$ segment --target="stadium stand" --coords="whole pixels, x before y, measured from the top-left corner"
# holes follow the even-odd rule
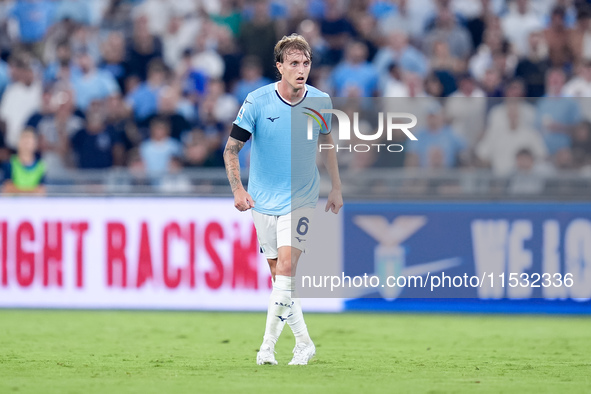
[[[423,195],[473,198],[550,195],[584,198],[591,187],[591,98],[591,59],[591,2],[578,0],[289,0],[4,0],[0,2],[0,162],[9,162],[23,130],[34,129],[39,138],[39,154],[46,165],[47,194],[144,194],[224,195],[230,193],[223,169],[222,152],[233,120],[246,93],[275,79],[272,45],[283,35],[298,32],[310,42],[314,51],[313,68],[309,83],[337,97],[443,97],[445,105],[429,113],[434,130],[424,130],[423,148],[394,159],[345,157],[341,162],[344,182],[354,195],[371,189],[372,196],[395,195],[404,198]],[[455,99],[476,105],[467,112]],[[468,118],[479,111],[483,116]]]

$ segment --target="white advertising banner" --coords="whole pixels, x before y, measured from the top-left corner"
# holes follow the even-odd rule
[[[0,198],[0,307],[71,308],[239,310],[266,311],[271,285],[269,267],[259,249],[251,214],[235,211],[232,199],[99,198],[40,199],[36,198]],[[302,299],[304,309],[310,311],[337,311],[342,309],[342,301],[337,299]],[[340,242],[339,237],[333,237],[334,242]]]

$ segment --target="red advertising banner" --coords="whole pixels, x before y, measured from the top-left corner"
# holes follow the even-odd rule
[[[115,308],[250,310],[266,310],[271,283],[267,262],[261,253],[250,213],[236,212],[230,199],[125,199],[96,198],[80,199],[0,199],[0,307]],[[314,310],[340,310],[338,299],[310,303]]]

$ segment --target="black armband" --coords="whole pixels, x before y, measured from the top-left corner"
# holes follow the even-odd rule
[[[249,140],[251,136],[251,133],[235,124],[233,124],[233,127],[231,131],[230,137],[242,142],[245,142]]]

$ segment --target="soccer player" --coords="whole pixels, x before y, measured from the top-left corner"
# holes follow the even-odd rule
[[[307,112],[306,99],[318,98],[332,107],[328,95],[306,84],[310,70],[312,57],[311,48],[302,36],[293,34],[284,37],[275,45],[274,54],[277,69],[281,77],[279,81],[260,88],[248,94],[237,116],[224,152],[225,165],[234,196],[236,208],[241,212],[251,209],[259,243],[268,261],[273,279],[273,289],[271,293],[263,342],[257,354],[257,364],[277,364],[274,353],[274,347],[286,321],[293,331],[296,341],[292,359],[288,365],[306,365],[315,354],[315,346],[308,333],[299,301],[293,297],[295,272],[298,260],[305,247],[311,219],[318,199],[319,191],[319,175],[315,160],[317,144],[334,144],[330,132],[330,116],[325,123],[326,127],[316,129],[311,140],[301,144],[302,150],[292,148],[292,133],[307,133],[305,126],[292,129],[292,114]],[[325,211],[330,210],[337,215],[343,204],[336,154],[332,149],[322,151],[322,158],[332,183]],[[238,154],[246,141],[252,137],[248,193],[244,188],[241,181]],[[292,173],[292,149],[295,154],[294,160],[297,164]]]

